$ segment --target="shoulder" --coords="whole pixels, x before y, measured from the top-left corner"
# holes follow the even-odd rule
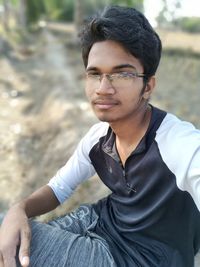
[[[90,140],[90,142],[94,143],[98,141],[101,137],[106,136],[107,133],[109,128],[109,124],[105,122],[101,122],[94,124],[89,130],[87,134],[86,133],[85,138]]]
[[[199,144],[200,138],[200,130],[197,129],[192,123],[185,121],[182,120],[178,118],[174,115],[170,113],[167,113],[167,114],[163,120],[158,130],[157,129],[157,134],[156,139],[161,143],[162,141],[166,143],[167,142],[169,146],[173,145],[176,146],[182,144],[184,143],[182,142],[186,142],[185,145],[187,144],[190,146],[197,144]]]

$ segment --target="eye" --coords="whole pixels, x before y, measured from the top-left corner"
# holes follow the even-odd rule
[[[93,73],[89,72],[91,73],[86,73],[86,75],[90,77],[98,75],[98,73],[95,73],[91,72]]]
[[[91,80],[99,80],[100,78],[100,74],[95,72],[88,72],[90,73],[86,73],[86,77]]]
[[[127,79],[132,78],[132,74],[127,72],[120,72],[119,74],[118,72],[118,77],[123,79]]]

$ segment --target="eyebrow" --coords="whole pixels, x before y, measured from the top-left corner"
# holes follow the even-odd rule
[[[112,68],[114,69],[111,70],[119,70],[125,68],[130,68],[136,70],[136,67],[130,64],[121,64],[119,65],[118,65]],[[94,71],[101,70],[97,67],[92,66],[87,68],[86,67],[86,71]]]
[[[122,65],[118,65],[113,68],[115,70],[126,68],[131,68],[135,70],[136,70],[136,67],[130,64],[120,64]]]

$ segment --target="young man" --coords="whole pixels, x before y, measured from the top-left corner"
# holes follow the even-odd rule
[[[106,9],[87,23],[81,35],[83,59],[86,69],[86,93],[96,115],[101,122],[93,126],[79,144],[76,150],[64,167],[59,170],[49,183],[9,210],[2,224],[0,235],[0,267],[12,267],[19,266],[18,257],[22,266],[53,267],[70,266],[77,267],[132,267],[136,266],[145,267],[192,267],[194,263],[194,255],[199,250],[200,238],[200,132],[189,123],[181,121],[173,115],[158,109],[149,104],[149,100],[155,85],[155,73],[159,63],[161,51],[161,43],[159,38],[143,15],[134,9],[115,6]],[[29,221],[28,218],[47,212],[55,208],[72,194],[76,186],[96,172],[100,178],[109,188],[112,192],[109,196],[93,205],[83,205],[77,210],[70,214],[46,224]]]

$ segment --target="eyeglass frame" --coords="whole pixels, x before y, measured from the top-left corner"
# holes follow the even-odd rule
[[[103,77],[106,77],[112,85],[112,83],[113,77],[117,77],[118,75],[118,78],[143,78],[147,77],[146,74],[142,73],[132,72],[128,72],[122,71],[124,72],[109,73],[105,73],[97,74],[86,72],[86,78],[92,78],[96,80],[102,81]]]

